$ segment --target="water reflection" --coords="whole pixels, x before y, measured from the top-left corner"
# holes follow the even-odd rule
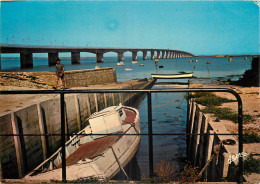
[[[152,93],[152,115],[153,133],[165,133],[163,134],[172,133],[186,133],[186,125],[187,103],[185,98],[184,100],[185,93]],[[183,163],[181,158],[186,157],[186,135],[153,135],[153,144],[154,168],[162,160],[173,162],[180,167]],[[148,136],[141,136],[141,140],[139,149],[134,159],[125,167],[129,172],[127,173],[131,180],[140,180],[142,176],[142,178],[148,178],[149,174],[149,157]],[[130,105],[137,106],[140,113],[141,125],[141,133],[148,133],[148,124],[147,126],[148,118],[147,103],[147,99],[145,96],[142,101],[136,102]],[[127,179],[121,171],[114,179],[118,180],[123,179]],[[169,89],[169,86],[163,87],[164,86],[159,86],[160,89]],[[153,89],[158,89],[158,86],[154,85]]]

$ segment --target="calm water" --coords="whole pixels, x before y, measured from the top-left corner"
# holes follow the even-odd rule
[[[200,78],[227,79],[236,80],[243,74],[245,70],[250,69],[251,65],[251,60],[248,56],[248,60],[244,60],[244,57],[234,57],[232,62],[228,62],[228,58],[198,57],[194,58],[162,59],[157,64],[163,66],[163,68],[155,67],[155,64],[153,60],[148,60],[144,61],[139,57],[139,64],[132,65],[131,58],[125,58],[125,66],[116,66],[117,58],[105,58],[104,63],[99,63],[99,67],[116,67],[118,81],[140,78],[151,78],[151,73],[177,73],[182,71],[187,72],[194,72],[194,76]],[[152,106],[154,107],[152,111],[153,127],[153,133],[185,133],[187,109],[187,103],[183,93],[157,93],[152,95]],[[172,161],[178,165],[181,165],[180,157],[181,158],[186,156],[186,136],[171,136],[154,136],[153,140],[154,148],[154,168],[161,160]],[[128,175],[133,179],[140,179],[140,177],[148,176],[149,172],[148,143],[148,136],[142,136],[139,150],[134,158],[126,168]],[[56,67],[47,67],[48,63],[46,59],[34,60],[34,68],[21,70],[19,68],[19,60],[9,60],[7,61],[2,59],[2,69],[5,71],[54,71]],[[90,58],[88,59],[82,59],[79,65],[70,65],[70,59],[62,59],[62,63],[65,64],[65,69],[69,70],[90,69],[95,67],[95,58]],[[148,128],[147,123],[148,119],[147,104],[147,98],[145,97],[137,104],[132,105],[137,106],[139,109],[141,121],[141,129],[142,133],[147,133]],[[126,179],[121,172],[115,179]],[[158,86],[156,85],[152,88],[169,88],[169,86]],[[133,68],[133,71],[125,71],[125,68]],[[190,63],[189,60],[194,60],[196,59],[200,61]],[[162,80],[158,80],[158,82],[166,82]],[[145,66],[140,66],[141,62]],[[206,63],[210,61],[210,65]],[[172,101],[171,104],[167,102]]]
[[[161,65],[165,68],[157,68],[157,73],[176,73],[181,71],[190,72],[194,72],[194,76],[199,77],[209,78],[227,77],[232,75],[239,75],[243,74],[245,70],[251,67],[250,60],[248,56],[248,60],[244,60],[244,57],[233,57],[233,61],[229,63],[228,58],[199,57],[194,58],[188,58],[166,59],[160,59],[157,66]],[[138,58],[139,64],[132,65],[131,58],[125,58],[124,60],[125,66],[116,66],[117,58],[104,58],[104,63],[97,63],[101,67],[116,67],[118,81],[120,81],[138,78],[150,78],[152,73],[156,73],[156,68],[153,60],[147,60],[143,61],[142,58]],[[20,69],[20,62],[18,59],[10,60],[6,60],[2,58],[1,65],[2,71],[55,71],[55,66],[48,67],[48,59],[34,59],[34,67],[30,69]],[[62,59],[61,63],[62,62],[65,66],[65,70],[69,70],[92,69],[96,65],[95,58],[89,58],[85,59],[81,59],[81,64],[77,65],[71,65],[71,59]],[[200,62],[195,62],[189,63],[189,60],[195,60],[196,58]],[[125,68],[133,68],[133,71],[125,71]],[[233,76],[233,79],[237,79],[237,76]],[[140,66],[141,62],[145,66]],[[207,64],[208,61],[211,64]]]

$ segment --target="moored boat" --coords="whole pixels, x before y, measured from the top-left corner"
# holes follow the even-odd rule
[[[151,74],[154,79],[173,79],[188,78],[192,78],[193,76],[193,74],[191,73],[183,73],[181,74]]]
[[[110,179],[118,173],[133,157],[138,149],[140,141],[140,119],[139,112],[134,108],[120,105],[109,107],[99,112],[93,114],[89,119],[89,125],[72,137],[66,144],[66,162],[67,180],[77,180],[89,178],[96,178],[102,180],[106,180]],[[55,152],[55,153],[27,175],[23,178],[27,180],[62,180],[61,164],[61,148]]]
[[[132,61],[132,64],[138,64],[138,61]]]
[[[124,66],[125,65],[123,61],[119,61],[121,62],[117,62],[117,66]]]

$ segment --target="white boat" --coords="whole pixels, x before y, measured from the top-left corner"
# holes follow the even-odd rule
[[[69,181],[90,178],[96,178],[100,180],[106,180],[110,179],[118,173],[133,157],[139,148],[140,138],[140,118],[138,110],[130,107],[120,105],[109,107],[99,112],[93,114],[89,119],[89,125],[87,126],[76,135],[71,138],[66,144],[66,179]],[[24,177],[25,180],[62,180],[61,148],[37,167],[34,170]],[[90,135],[92,134],[104,134],[102,135]],[[103,135],[105,134],[111,134],[109,135]]]
[[[140,66],[144,66],[144,64],[140,64]]]
[[[182,74],[151,74],[154,79],[173,79],[188,78],[192,78],[193,76],[193,74],[191,73],[184,73]]]
[[[134,69],[132,68],[125,68],[126,71],[130,71]]]
[[[195,62],[198,62],[198,60],[195,60]]]
[[[132,64],[138,64],[138,61],[132,61]]]
[[[117,62],[117,66],[124,66],[125,65],[123,61],[119,61],[121,62]]]

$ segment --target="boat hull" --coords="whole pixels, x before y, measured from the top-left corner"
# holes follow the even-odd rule
[[[112,134],[108,136],[102,137],[97,139],[97,141],[102,142],[102,139],[118,136],[120,138],[101,153],[97,153],[100,154],[91,158],[82,158],[74,164],[68,165],[69,156],[66,155],[67,164],[66,169],[67,172],[66,179],[70,181],[83,179],[90,178],[96,178],[102,180],[108,180],[115,176],[120,170],[120,166],[123,167],[133,158],[139,148],[140,138],[140,120],[139,112],[134,108],[122,106],[126,109],[127,114],[135,113],[135,117],[133,123],[126,115],[126,118],[122,125],[123,136],[115,135]],[[58,168],[46,172],[42,172],[35,174],[34,171],[27,175],[24,179],[31,180],[62,180],[62,168]],[[38,167],[34,170],[38,170],[43,167],[45,163]],[[60,154],[58,151],[54,155]],[[103,142],[103,144],[108,144],[107,142]],[[76,151],[70,155],[76,154]],[[70,141],[75,143],[77,141]],[[49,162],[53,162],[50,159]],[[130,133],[131,135],[126,135]],[[138,134],[134,136],[133,134]],[[93,135],[89,137],[94,137]],[[76,144],[73,146],[77,146]],[[88,147],[89,149],[92,147]]]
[[[192,78],[193,76],[193,74],[192,73],[188,73],[186,74],[151,74],[154,79],[175,79],[188,78]]]

